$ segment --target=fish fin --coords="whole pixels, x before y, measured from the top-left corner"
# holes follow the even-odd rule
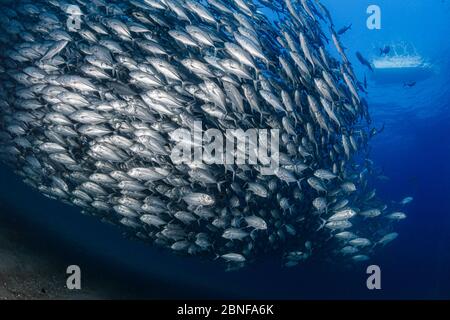
[[[316,231],[316,232],[324,228],[325,224],[326,224],[326,220],[322,218],[319,219],[322,221],[320,226],[319,227]]]
[[[221,185],[225,183],[227,181],[221,181],[223,182],[218,182],[217,185],[218,191],[221,192]]]

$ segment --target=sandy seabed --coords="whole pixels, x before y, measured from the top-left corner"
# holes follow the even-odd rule
[[[61,270],[49,260],[28,248],[22,241],[20,234],[14,231],[0,225],[0,299],[5,300],[16,299],[90,299],[101,298],[101,295],[92,292],[68,290],[65,286],[66,280],[65,270]]]

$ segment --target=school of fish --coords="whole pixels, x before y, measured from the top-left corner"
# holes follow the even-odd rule
[[[121,226],[127,234],[179,253],[217,259],[233,271],[267,254],[278,255],[286,266],[294,266],[308,259],[357,262],[369,260],[375,249],[396,239],[395,224],[407,216],[401,210],[412,198],[388,206],[377,197],[374,183],[375,175],[367,146],[371,138],[369,110],[345,50],[334,27],[330,12],[317,0],[5,0],[0,3],[0,156],[25,182],[48,197],[81,207],[84,212]],[[279,167],[273,175],[263,175],[259,165],[173,164],[170,157],[175,142],[171,134],[178,128],[191,129],[195,121],[201,121],[205,129],[280,129]]]

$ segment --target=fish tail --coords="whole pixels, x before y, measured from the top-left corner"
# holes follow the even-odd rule
[[[316,228],[316,232],[324,228],[325,224],[326,224],[326,220],[322,218],[320,218],[321,222],[321,224],[318,228],[317,230]]]
[[[221,192],[221,185],[225,183],[227,181],[221,181],[223,182],[218,182],[217,185],[218,191]]]

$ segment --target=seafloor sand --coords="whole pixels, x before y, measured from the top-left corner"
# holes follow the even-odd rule
[[[222,297],[222,291],[212,292],[201,284],[195,286],[182,282],[174,281],[158,274],[150,274],[139,272],[125,264],[121,260],[105,258],[97,251],[86,251],[82,245],[77,245],[76,238],[73,242],[49,229],[45,228],[45,224],[39,225],[35,224],[29,215],[38,213],[33,211],[28,214],[21,214],[0,199],[0,300],[9,299],[139,299],[177,299],[206,297],[213,298]],[[67,266],[74,264],[80,265],[82,290],[70,290],[66,288]],[[118,232],[117,237],[124,241],[130,241],[124,238]],[[52,219],[52,214],[43,218]],[[62,213],[55,211],[55,216]],[[84,235],[80,233],[80,239]]]
[[[11,223],[5,221],[0,216],[0,299],[89,299],[106,298],[106,295],[87,289],[76,291],[69,290],[65,287],[66,281],[66,277],[65,270],[45,253],[41,251],[42,247],[38,244],[31,245],[29,235],[25,234],[25,230],[14,230]]]

